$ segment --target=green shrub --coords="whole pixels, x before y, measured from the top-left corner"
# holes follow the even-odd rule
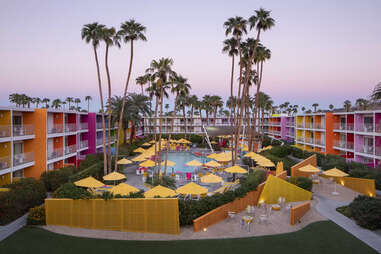
[[[10,191],[6,192],[0,192],[0,225],[4,225],[9,223],[25,214],[30,208],[34,207],[43,203],[46,196],[46,190],[44,184],[40,181],[36,180],[32,178],[23,178],[9,185]]]
[[[336,211],[340,212],[340,213],[349,218],[353,217],[352,216],[351,210],[349,206],[344,206],[336,208]]]
[[[103,167],[103,161],[99,162],[98,162],[87,168],[69,177],[69,181],[72,182],[74,182],[87,177],[91,176],[99,180],[103,180],[102,178],[104,174]]]
[[[146,179],[146,183],[151,185],[154,186],[161,185],[165,187],[171,188],[172,189],[176,189],[176,184],[175,179],[171,178],[172,177],[166,176],[164,175],[160,177],[156,174],[153,178],[153,183],[152,181],[152,177],[147,177]]]
[[[90,154],[86,155],[86,156],[85,160],[82,161],[79,166],[79,171],[86,169],[94,165],[94,164],[98,164],[98,163],[103,161],[103,153],[98,153],[96,154]]]
[[[27,225],[46,225],[45,207],[46,206],[42,205],[30,209],[29,212],[27,219]]]
[[[372,198],[367,196],[357,196],[349,206],[351,214],[356,223],[362,227],[372,230],[376,230],[381,229],[381,199]]]
[[[62,185],[53,193],[53,197],[56,198],[61,198],[80,199],[88,199],[92,198],[93,195],[85,189],[80,187],[75,186],[73,183],[69,182]]]
[[[68,182],[70,177],[72,174],[78,170],[73,166],[69,166],[60,169],[44,172],[42,173],[40,178],[41,180],[45,185],[46,190],[50,192],[55,190],[64,183]]]
[[[291,177],[287,178],[287,180],[288,182],[293,184],[299,187],[308,191],[310,191],[312,190],[312,186],[313,184],[311,179],[306,177],[300,176],[296,176],[298,177]]]
[[[282,146],[274,146],[272,149],[268,150],[269,153],[275,156],[280,157],[282,158],[287,156],[287,155],[291,154],[291,151],[290,146],[284,145]]]

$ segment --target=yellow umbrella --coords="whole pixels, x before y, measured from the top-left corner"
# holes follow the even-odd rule
[[[224,170],[229,173],[237,173],[242,174],[247,173],[247,170],[237,165],[224,169]]]
[[[174,165],[175,167],[175,163],[173,161],[167,160],[167,166],[173,167]],[[166,165],[165,164],[165,161],[163,161],[159,164],[162,166]]]
[[[153,167],[155,166],[155,162],[151,160],[147,160],[139,164],[139,166],[144,167]]]
[[[132,161],[137,162],[145,161],[146,159],[144,156],[140,155],[132,159]]]
[[[183,143],[187,144],[191,143],[191,142],[183,138],[182,137],[179,141],[178,139],[178,143]]]
[[[221,164],[213,160],[210,161],[205,164],[205,166],[212,167],[220,167],[221,165]]]
[[[198,166],[202,166],[202,163],[196,160],[193,160],[188,162],[184,165],[191,166],[197,167]]]
[[[248,152],[250,153],[247,153],[243,156],[246,157],[252,157],[257,155],[257,154],[253,152]]]
[[[260,160],[258,162],[257,160],[257,164],[260,166],[265,167],[275,167],[275,164],[272,162],[268,160]]]
[[[130,185],[123,183],[121,183],[116,186],[112,188],[111,188],[110,192],[114,194],[115,195],[119,194],[122,195],[130,195],[131,191],[133,193],[139,192],[139,189],[136,188]]]
[[[157,141],[154,140],[152,140],[147,143],[153,144]]]
[[[336,168],[334,168],[323,172],[324,175],[332,177],[345,177],[349,175],[344,172]]]
[[[141,145],[143,146],[151,146],[151,144],[147,142],[146,142]]]
[[[231,161],[231,154],[230,156],[228,155],[218,155],[213,158],[219,162],[227,162]]]
[[[117,172],[113,172],[105,176],[103,176],[103,179],[106,181],[114,181],[121,180],[126,178],[125,175],[122,174]]]
[[[276,170],[275,174],[277,175],[283,172],[284,171],[283,166],[283,162],[278,162],[276,166]]]
[[[298,169],[298,170],[302,172],[313,173],[317,173],[321,171],[321,170],[315,167],[310,164],[307,165],[302,167]]]
[[[208,154],[207,158],[213,158],[213,159],[218,155],[215,153],[213,153],[209,155]]]
[[[133,152],[138,153],[144,153],[146,150],[143,148],[139,147],[139,148],[133,150]]]
[[[130,164],[133,162],[125,158],[124,158],[120,160],[118,160],[117,164],[121,165],[125,165]]]
[[[85,178],[78,181],[74,182],[75,185],[80,187],[95,188],[101,187],[105,185],[101,182],[90,176],[90,177]]]
[[[176,196],[176,192],[173,190],[166,187],[164,187],[160,185],[157,186],[145,192],[144,195],[147,198],[152,198],[157,196],[164,197],[171,197]]]
[[[218,183],[223,181],[222,178],[213,174],[209,174],[209,175],[202,176],[201,178],[201,182],[206,183]]]
[[[208,191],[208,189],[199,185],[198,185],[193,182],[191,182],[183,186],[178,188],[176,191],[179,194],[185,195],[189,194],[194,195],[199,195],[206,194]]]

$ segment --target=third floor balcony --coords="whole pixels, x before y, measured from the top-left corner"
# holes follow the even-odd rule
[[[363,132],[372,132],[374,131],[373,126],[373,124],[363,123],[365,124],[362,124],[356,125],[356,131]]]
[[[63,155],[63,149],[61,148],[57,148],[59,149],[54,149],[50,151],[47,152],[48,161],[49,160],[50,160],[64,156]]]
[[[65,132],[76,132],[77,128],[76,129],[76,124],[74,123],[69,123],[65,124]]]
[[[15,154],[14,156],[13,163],[14,168],[16,166],[18,166],[24,164],[29,163],[34,161],[34,153],[32,152],[28,152],[26,153]]]
[[[64,133],[63,132],[63,124],[53,124],[55,125],[48,126],[47,130],[48,134]]]
[[[335,130],[351,131],[355,130],[354,129],[354,124],[352,123],[334,123],[333,128]]]
[[[34,133],[34,126],[32,125],[14,125],[13,128],[13,136],[22,136],[33,135]]]
[[[65,155],[69,154],[76,153],[77,149],[77,147],[74,143],[74,145],[66,146],[65,149]]]

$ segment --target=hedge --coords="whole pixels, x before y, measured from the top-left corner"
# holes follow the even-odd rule
[[[27,225],[46,225],[46,219],[45,210],[45,206],[43,205],[41,205],[30,209],[29,212],[27,219]]]
[[[46,190],[44,185],[42,181],[36,180],[32,178],[23,178],[7,186],[11,190],[7,192],[0,192],[0,225],[5,225],[20,217],[26,213],[30,208],[34,207],[43,203],[46,196]]]
[[[296,176],[298,177],[291,177],[287,178],[287,180],[288,182],[293,184],[299,187],[308,191],[311,191],[313,183],[311,179],[306,177],[300,176]]]
[[[381,229],[381,200],[379,199],[366,196],[357,196],[352,202],[349,206],[350,214],[357,224],[365,228],[372,230],[376,230]]]
[[[93,195],[85,189],[77,186],[70,182],[68,182],[59,187],[53,194],[53,198],[62,198],[81,199],[88,199],[92,198]]]
[[[54,191],[58,188],[63,184],[69,181],[69,177],[79,170],[76,167],[72,166],[67,166],[69,167],[64,167],[60,169],[48,171],[42,173],[40,178],[41,180],[45,185],[46,190],[50,192]]]

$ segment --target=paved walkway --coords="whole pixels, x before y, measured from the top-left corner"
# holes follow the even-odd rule
[[[342,201],[332,200],[325,197],[319,194],[315,194],[315,198],[319,201],[316,206],[316,210],[322,215],[326,217],[334,222],[346,230],[350,233],[370,246],[376,250],[381,254],[381,236],[369,230],[359,227],[354,221],[350,219],[335,210],[338,207],[347,205],[351,202],[346,201]]]

